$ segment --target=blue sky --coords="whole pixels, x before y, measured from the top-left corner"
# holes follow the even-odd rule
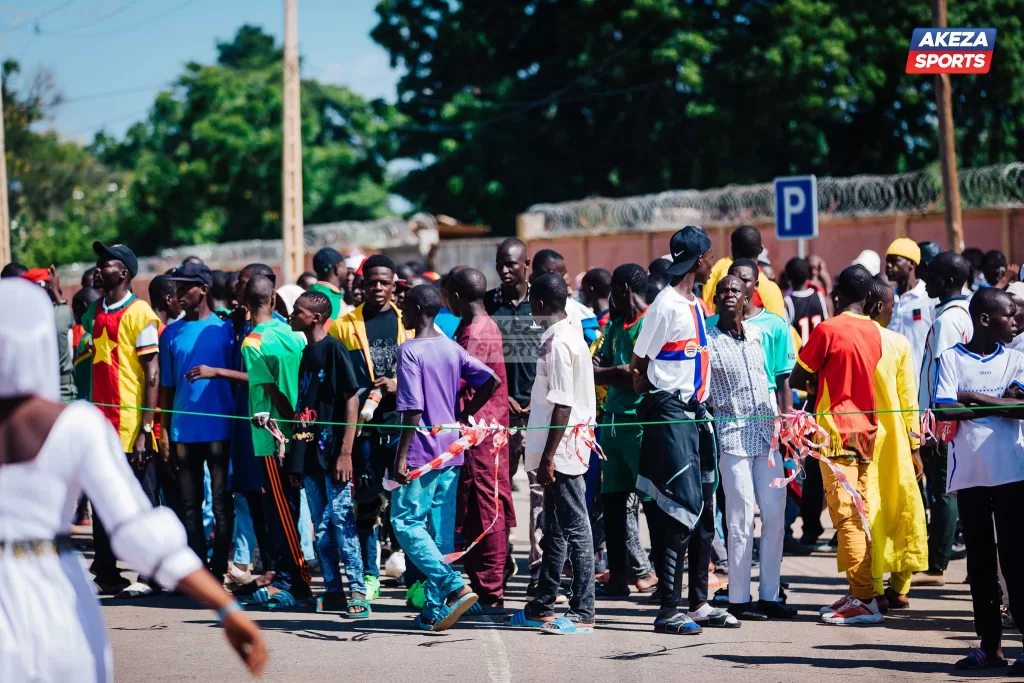
[[[283,31],[283,0],[12,0],[23,12],[21,22],[9,29],[18,16],[9,5],[0,6],[0,27],[0,51],[4,58],[13,57],[22,63],[23,75],[44,67],[52,72],[57,88],[69,100],[54,111],[48,124],[65,136],[87,141],[101,128],[119,136],[134,122],[142,118],[161,87],[177,77],[188,60],[209,63],[215,59],[215,40],[228,41],[243,23],[255,24],[281,39]],[[368,36],[377,22],[374,0],[298,0],[300,53],[303,58],[303,76],[345,85],[365,96],[394,100],[398,73],[390,68],[387,53]]]

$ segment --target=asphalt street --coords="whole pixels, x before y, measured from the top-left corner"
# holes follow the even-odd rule
[[[709,629],[699,636],[658,635],[651,631],[655,610],[645,595],[597,603],[597,631],[589,635],[558,637],[507,628],[486,618],[465,619],[447,633],[427,634],[412,629],[413,611],[404,605],[404,589],[385,586],[369,620],[352,623],[334,614],[253,612],[269,643],[270,659],[265,681],[538,681],[672,681],[699,675],[715,681],[797,681],[910,679],[923,681],[959,679],[951,665],[976,644],[964,560],[953,562],[944,587],[911,588],[912,609],[892,614],[881,627],[831,627],[818,623],[817,609],[842,595],[844,583],[831,554],[809,556],[784,558],[783,580],[790,582],[789,602],[802,610],[797,621],[750,622],[731,630]],[[182,597],[160,597],[138,601],[102,600],[115,656],[116,680],[127,682],[242,680],[248,677],[217,629],[214,615]],[[510,611],[524,605],[526,581],[522,573],[511,582],[507,605]],[[1003,643],[1007,658],[1021,657],[1020,635],[1014,633]],[[520,528],[515,549],[520,568],[525,568],[525,529]],[[515,494],[519,519],[527,519],[524,493]]]

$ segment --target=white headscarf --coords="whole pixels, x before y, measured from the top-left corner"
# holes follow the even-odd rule
[[[295,301],[306,291],[297,285],[293,284],[287,284],[278,288],[276,292],[278,296],[284,303],[289,314],[291,314]]]
[[[0,281],[0,398],[33,395],[52,401],[60,400],[60,378],[58,361],[57,334],[53,305],[46,293],[38,286],[20,278],[8,278]]]

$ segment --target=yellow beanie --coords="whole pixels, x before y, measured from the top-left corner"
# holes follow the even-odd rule
[[[915,265],[920,264],[921,256],[921,251],[919,246],[912,240],[908,238],[898,238],[892,242],[885,255],[894,255],[903,257],[913,262]]]

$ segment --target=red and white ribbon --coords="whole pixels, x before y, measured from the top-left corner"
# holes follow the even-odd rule
[[[515,429],[507,430],[503,427],[494,432],[491,450],[494,460],[494,487],[493,491],[494,513],[490,524],[467,546],[463,550],[449,553],[444,556],[444,564],[450,564],[456,561],[472,550],[485,536],[489,534],[501,516],[500,510],[501,506],[500,497],[500,450],[508,443],[509,435]]]
[[[776,418],[776,429],[772,444],[772,452],[769,456],[769,464],[774,466],[773,452],[781,446],[785,449],[787,456],[793,458],[796,466],[792,475],[773,479],[769,485],[773,488],[783,488],[796,478],[808,457],[816,459],[827,466],[845,492],[851,496],[862,522],[867,538],[871,540],[870,524],[866,512],[864,500],[856,488],[855,483],[849,481],[842,469],[821,452],[829,447],[831,440],[827,432],[816,421],[814,416],[803,410],[795,410],[790,413]]]
[[[259,428],[267,429],[276,441],[278,450],[277,457],[283,461],[285,457],[285,446],[289,441],[280,430],[275,419],[271,418],[269,412],[261,412],[253,415],[252,419],[252,423]]]
[[[569,429],[567,448],[571,448],[574,455],[589,469],[590,457],[589,452],[592,450],[597,452],[600,459],[606,460],[607,458],[597,440],[594,423],[580,423],[573,426]],[[580,449],[580,441],[583,442],[584,448]],[[583,451],[587,451],[585,457]]]
[[[407,483],[417,479],[431,471],[440,468],[469,448],[478,444],[484,440],[490,431],[500,431],[506,429],[494,421],[489,426],[485,421],[477,422],[471,416],[469,425],[436,425],[429,428],[419,428],[420,432],[429,435],[435,435],[443,431],[461,431],[462,435],[441,454],[408,474]],[[403,485],[389,478],[384,478],[383,485],[386,491],[394,491]]]

